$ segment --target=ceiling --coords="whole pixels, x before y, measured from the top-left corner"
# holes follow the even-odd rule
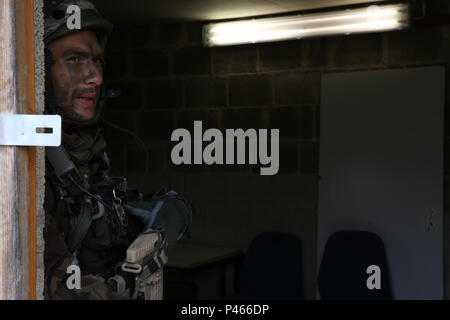
[[[154,21],[197,21],[229,19],[256,16],[330,7],[375,2],[380,2],[380,0],[271,0],[149,0],[90,0],[95,4],[105,17],[115,24],[129,25],[144,24]]]

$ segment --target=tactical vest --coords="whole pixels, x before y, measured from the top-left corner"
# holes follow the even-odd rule
[[[44,200],[54,203],[46,206],[53,208],[49,213],[53,216],[69,251],[73,256],[73,263],[79,264],[82,274],[89,274],[100,275],[106,279],[114,275],[114,269],[117,263],[124,259],[127,248],[144,228],[143,224],[133,216],[128,216],[120,205],[125,200],[137,201],[142,196],[137,192],[128,189],[126,177],[110,177],[110,161],[106,152],[106,143],[98,129],[93,137],[91,146],[82,152],[65,148],[78,172],[78,184],[83,188],[102,200],[105,205],[89,196],[70,182],[57,176],[54,169],[50,163],[46,160],[46,176],[47,188],[51,188],[52,198]]]

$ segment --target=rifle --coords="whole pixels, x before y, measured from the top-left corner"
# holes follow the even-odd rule
[[[128,247],[126,255],[126,260],[116,266],[116,275],[108,279],[107,283],[109,284],[114,293],[128,297],[132,300],[162,300],[163,296],[163,267],[168,261],[165,251],[167,244],[165,233],[159,230],[148,229],[136,238],[136,240]]]

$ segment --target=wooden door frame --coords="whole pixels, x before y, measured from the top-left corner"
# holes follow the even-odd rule
[[[43,252],[44,245],[42,233],[45,220],[43,205],[45,181],[44,147],[28,147],[0,146],[0,299],[43,299]],[[42,8],[43,0],[0,0],[0,56],[4,58],[0,62],[0,113],[19,114],[42,114],[44,105],[44,49],[43,40],[44,24]]]

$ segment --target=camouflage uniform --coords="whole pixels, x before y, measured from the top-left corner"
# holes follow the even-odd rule
[[[71,275],[66,273],[68,266],[73,264],[74,256],[67,247],[68,237],[71,231],[69,220],[68,205],[61,197],[57,195],[59,183],[54,176],[51,168],[47,167],[46,174],[46,194],[44,206],[46,213],[46,226],[44,230],[44,236],[46,245],[44,258],[46,279],[45,284],[45,298],[50,299],[112,299],[117,298],[106,285],[104,279],[114,274],[115,264],[124,259],[125,249],[137,235],[143,226],[131,216],[132,222],[128,231],[128,237],[124,237],[114,242],[113,237],[108,231],[108,218],[111,212],[106,212],[104,217],[92,223],[83,241],[84,245],[93,246],[102,245],[115,247],[96,252],[83,247],[78,250],[79,255],[85,257],[85,259],[80,261],[80,266],[83,274],[81,278],[81,290],[69,290],[66,285],[66,280]],[[72,134],[63,133],[63,144],[81,171],[86,172],[88,167],[94,171],[89,174],[94,178],[103,169],[102,164],[98,159],[98,154],[104,153],[104,149],[100,150],[96,156],[91,151],[92,146],[86,128]],[[100,260],[106,256],[108,261],[102,260],[101,266],[93,266],[85,261],[89,257]],[[74,136],[80,137],[78,144],[73,143]],[[74,202],[79,201],[74,197]],[[107,199],[107,195],[101,198]]]
[[[45,248],[45,290],[44,294],[46,299],[128,299],[114,293],[105,282],[108,278],[114,276],[117,264],[125,259],[126,250],[138,235],[149,228],[158,229],[167,234],[168,243],[172,246],[185,232],[190,221],[191,208],[183,199],[174,197],[163,200],[160,194],[151,201],[145,201],[140,193],[127,188],[125,178],[117,179],[109,176],[110,166],[109,159],[105,151],[106,143],[101,134],[97,121],[103,101],[101,97],[96,115],[89,121],[77,121],[63,117],[62,145],[79,172],[79,184],[106,203],[111,203],[119,198],[124,201],[127,214],[126,228],[120,228],[116,207],[112,206],[100,209],[100,202],[93,198],[89,198],[81,188],[58,177],[51,163],[46,162],[46,194],[44,206],[46,213],[46,225],[44,230]],[[66,22],[69,15],[66,11],[70,5],[77,5],[81,10],[81,29],[92,29],[96,34],[100,45],[104,47],[108,35],[112,28],[111,24],[102,18],[94,6],[86,0],[67,0],[46,2],[45,13],[45,44],[47,45],[53,40],[74,31],[67,29]],[[46,113],[61,113],[55,102],[51,74],[52,56],[46,48]],[[66,273],[68,267],[73,264],[78,264],[81,270],[81,289],[68,289],[66,281],[71,274]],[[157,202],[164,202],[156,211]]]

